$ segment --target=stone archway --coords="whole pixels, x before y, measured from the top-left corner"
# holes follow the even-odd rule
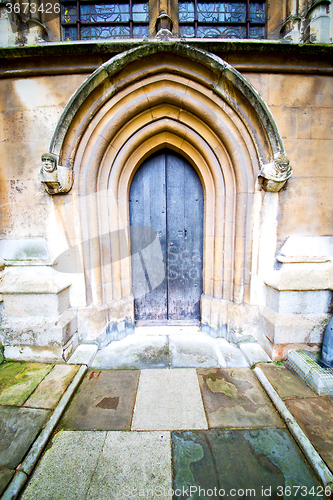
[[[105,343],[119,336],[119,324],[130,326],[134,322],[130,259],[126,245],[120,245],[119,238],[104,237],[124,230],[128,248],[130,244],[128,232],[129,222],[128,194],[131,181],[137,169],[149,155],[166,147],[182,154],[198,172],[204,191],[204,228],[202,322],[208,330],[218,335],[227,327],[229,306],[251,305],[251,287],[256,267],[253,258],[253,208],[260,193],[257,180],[259,175],[265,178],[266,189],[273,191],[281,187],[291,173],[284,156],[283,144],[274,119],[263,101],[253,88],[236,70],[220,59],[203,51],[172,42],[163,44],[155,42],[119,55],[103,65],[90,76],[72,97],[60,118],[50,145],[50,152],[58,162],[59,185],[66,176],[67,182],[62,191],[70,191],[74,175],[74,184],[68,196],[81,201],[77,205],[77,214],[81,228],[80,240],[94,243],[83,246],[86,302],[78,312],[82,339],[92,335],[88,317],[98,310],[103,319],[95,330],[93,339]]]

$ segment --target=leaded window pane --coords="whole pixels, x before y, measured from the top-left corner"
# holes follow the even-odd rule
[[[81,39],[86,40],[90,40],[111,38],[115,39],[120,38],[130,38],[130,30],[128,26],[112,26],[108,27],[100,26],[94,26],[82,27],[81,32]]]
[[[241,26],[235,27],[227,27],[223,26],[219,27],[213,26],[198,26],[197,34],[198,38],[246,38],[246,28]]]
[[[100,23],[107,22],[115,23],[116,22],[128,22],[130,18],[129,4],[92,4],[88,3],[80,6],[81,22],[85,23],[88,22]]]
[[[246,18],[246,4],[242,4],[212,3],[208,2],[200,3],[198,1],[198,21],[210,23],[219,22],[245,22]]]
[[[68,0],[62,0],[62,18],[63,38],[66,40],[89,40],[113,38],[113,39],[130,38],[146,38],[149,34],[149,14],[148,1],[139,0],[137,3],[133,0],[128,2],[124,1],[117,3],[105,0],[101,2],[97,2],[84,0],[79,0],[75,3]]]
[[[193,22],[194,20],[194,14],[195,10],[193,2],[179,2],[179,22]]]
[[[147,38],[149,35],[149,26],[141,25],[137,26],[134,26],[133,29],[133,38]]]
[[[133,7],[133,21],[136,22],[148,22],[149,20],[149,16],[148,3],[141,3],[139,4],[134,4]]]
[[[62,22],[67,24],[74,23],[77,21],[77,10],[76,6],[64,5],[62,11]]]
[[[192,2],[179,2],[179,34],[181,37],[216,38],[265,38],[266,10],[265,1],[257,2],[243,0],[222,2],[212,1],[195,0]]]
[[[265,23],[266,20],[265,5],[264,3],[251,3],[250,6],[250,13],[249,11],[251,21]]]

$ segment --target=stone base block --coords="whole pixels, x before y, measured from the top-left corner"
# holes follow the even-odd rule
[[[232,302],[202,295],[201,300],[201,307],[202,325],[201,330],[209,334],[214,337],[224,338],[232,342],[238,343],[245,339],[248,341],[252,339],[257,339],[258,329],[258,307],[246,304],[235,304]]]
[[[268,355],[272,361],[281,361],[287,358],[290,351],[294,350],[303,349],[308,351],[317,352],[320,350],[320,345],[316,344],[310,345],[303,343],[295,344],[297,343],[279,344],[273,344],[264,334],[260,332],[258,336],[258,341],[260,345]]]
[[[69,308],[69,288],[65,288],[57,293],[50,294],[34,293],[10,294],[3,293],[4,309],[4,313],[6,316],[19,317],[36,316],[51,317],[61,314]]]
[[[134,297],[127,297],[120,300],[110,302],[106,304],[98,305],[92,305],[78,309],[78,330],[80,343],[96,343],[100,348],[107,345],[114,340],[120,340],[134,332]]]
[[[312,314],[279,314],[266,306],[260,309],[259,316],[259,331],[263,333],[273,344],[321,344],[325,329],[330,319],[331,315],[326,313]]]
[[[59,316],[47,317],[40,316],[10,317],[4,316],[1,323],[0,335],[4,346],[40,346],[38,347],[53,346],[64,347],[77,332],[77,323],[76,310],[69,309]]]
[[[65,360],[63,358],[63,348],[59,347],[41,347],[33,346],[17,345],[15,346],[5,346],[4,351],[5,359],[9,360],[22,361],[34,362],[47,363],[65,363]]]

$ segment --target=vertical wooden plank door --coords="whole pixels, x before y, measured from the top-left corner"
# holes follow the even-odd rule
[[[203,192],[201,182],[194,168],[181,156],[170,150],[165,149],[150,157],[140,166],[132,181],[129,198],[131,231],[133,292],[135,297],[135,320],[140,324],[193,324],[198,324],[200,320],[200,297],[202,293],[203,216]],[[159,274],[154,266],[161,266],[161,259],[155,258],[156,244],[152,243],[152,232],[147,228],[153,228],[160,243],[159,255],[162,252],[165,279],[156,287],[150,277]],[[133,241],[138,234],[140,238],[139,246]],[[142,252],[136,251],[145,248]]]

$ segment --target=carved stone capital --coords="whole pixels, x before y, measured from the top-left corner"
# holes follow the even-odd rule
[[[42,155],[41,159],[43,164],[40,173],[40,180],[44,185],[47,192],[52,195],[62,193],[67,193],[71,188],[73,184],[73,172],[70,168],[59,165],[58,166],[57,157],[51,153],[47,153]]]
[[[270,192],[276,192],[280,191],[286,182],[292,175],[292,168],[289,161],[285,155],[281,153],[281,155],[277,157],[271,162],[263,166],[259,174],[259,176],[264,179],[263,184],[265,191]]]

